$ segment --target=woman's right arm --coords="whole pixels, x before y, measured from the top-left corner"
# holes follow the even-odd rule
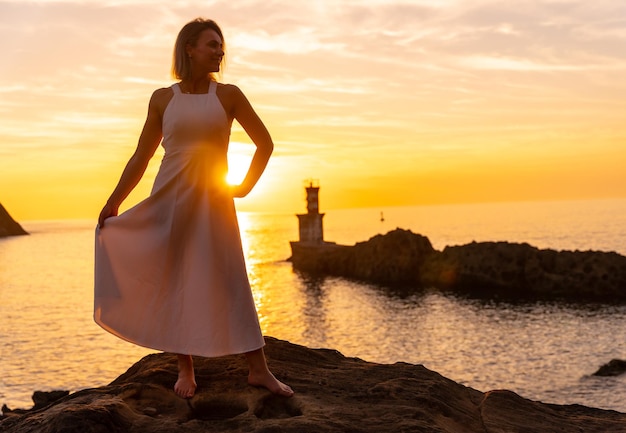
[[[119,207],[123,201],[135,187],[139,182],[143,175],[151,158],[154,154],[162,138],[162,117],[165,107],[169,101],[169,96],[170,89],[159,89],[153,93],[149,104],[147,117],[135,151],[126,166],[116,187],[100,213],[98,220],[98,225],[100,228],[104,227],[104,221],[109,217],[117,215]]]

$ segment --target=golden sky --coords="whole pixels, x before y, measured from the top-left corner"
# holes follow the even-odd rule
[[[626,197],[626,4],[623,0],[525,0],[521,2],[445,0],[322,0],[306,1],[229,0],[176,2],[159,0],[91,1],[0,1],[0,201],[16,219],[95,218],[116,183],[137,142],[152,90],[171,85],[170,62],[175,36],[184,23],[198,16],[215,19],[222,27],[228,47],[227,62],[222,81],[237,84],[248,97],[275,139],[275,154],[257,188],[250,196],[237,202],[239,210],[275,212],[303,212],[304,179],[320,179],[322,210],[363,206],[372,207],[421,204],[618,197]],[[249,155],[252,147],[237,124],[232,135],[232,165]],[[161,158],[157,154],[142,183],[125,204],[125,208],[147,195]]]

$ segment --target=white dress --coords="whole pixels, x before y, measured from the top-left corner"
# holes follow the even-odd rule
[[[226,186],[227,156],[231,124],[216,93],[217,83],[211,81],[208,94],[183,94],[176,83],[172,87],[174,93],[163,115],[163,145],[165,153],[150,196],[119,216],[107,218],[103,229],[96,229],[94,321],[106,330],[123,339],[142,346],[168,352],[214,357],[251,351],[263,347],[264,343],[247,275],[233,199]]]

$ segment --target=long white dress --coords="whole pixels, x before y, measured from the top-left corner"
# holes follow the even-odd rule
[[[217,84],[211,81],[208,94],[183,94],[177,84],[172,85],[173,95],[163,115],[163,145],[165,153],[150,196],[121,215],[107,219],[104,228],[96,230],[94,320],[104,329],[121,338],[139,345],[168,352],[214,357],[260,349],[264,343],[246,270],[233,199],[226,186],[227,156],[231,124],[215,92]]]

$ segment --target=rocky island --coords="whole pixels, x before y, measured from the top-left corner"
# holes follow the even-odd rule
[[[319,212],[319,182],[310,181],[306,187],[307,213],[297,214],[299,225],[299,240],[290,242],[292,253],[290,259],[294,269],[318,276],[338,276],[403,289],[406,293],[427,290],[438,290],[479,297],[511,299],[556,299],[571,302],[586,301],[626,302],[626,257],[614,252],[586,251],[558,251],[550,249],[539,249],[526,243],[494,242],[475,242],[465,245],[445,247],[443,251],[436,251],[427,237],[399,228],[351,246],[324,241],[323,224],[324,213]]]
[[[171,354],[154,354],[146,356],[110,384],[99,388],[86,389],[70,394],[59,392],[47,402],[39,393],[39,406],[31,410],[14,410],[4,407],[0,433],[88,433],[111,432],[145,433],[208,432],[353,432],[357,433],[414,432],[484,433],[521,432],[611,432],[626,431],[626,414],[576,405],[555,405],[525,399],[511,391],[497,390],[482,392],[454,382],[420,365],[401,363],[390,365],[370,363],[356,358],[348,358],[331,349],[313,349],[266,337],[268,361],[275,374],[293,386],[297,394],[292,398],[275,397],[266,390],[247,386],[247,365],[243,356],[228,356],[215,359],[195,358],[198,393],[189,400],[179,399],[172,390],[177,375],[176,356]]]
[[[0,206],[0,238],[4,237],[20,235],[24,235],[28,234],[10,215],[1,203]]]
[[[291,261],[295,269],[318,275],[335,275],[384,285],[401,286],[409,290],[433,289],[475,296],[486,296],[500,298],[561,299],[569,301],[626,301],[626,257],[614,252],[586,251],[557,251],[549,249],[539,249],[526,243],[494,242],[474,242],[465,245],[445,247],[443,251],[436,251],[427,237],[400,228],[383,235],[378,235],[352,246],[338,245],[326,242],[316,243],[293,242]]]

